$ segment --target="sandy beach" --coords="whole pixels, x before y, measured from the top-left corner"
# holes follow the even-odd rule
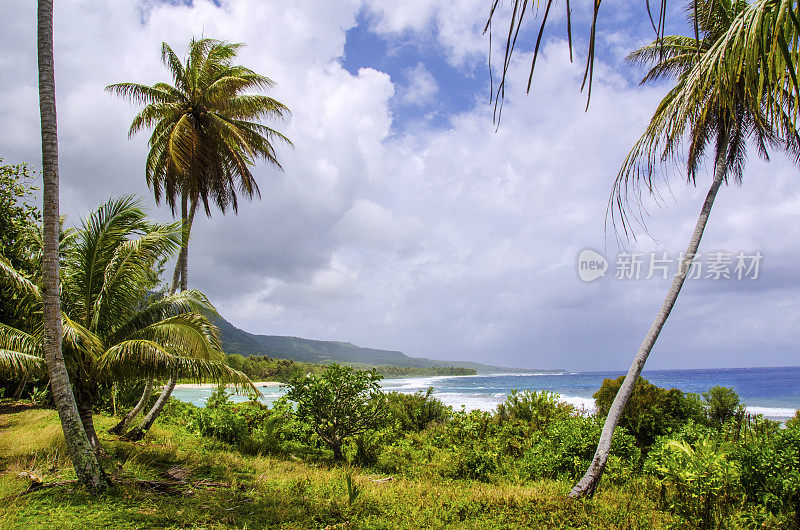
[[[216,383],[181,383],[175,385],[175,389],[194,389],[211,388],[215,388],[219,385]],[[269,381],[259,381],[253,383],[257,388],[266,387],[274,387],[280,385],[284,383],[279,382]],[[231,384],[227,384],[228,387],[234,387],[235,385]]]

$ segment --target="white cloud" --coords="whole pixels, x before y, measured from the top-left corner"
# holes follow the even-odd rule
[[[501,128],[495,133],[488,104],[451,117],[444,131],[422,122],[402,135],[392,135],[391,99],[410,97],[383,72],[365,68],[352,75],[340,66],[346,35],[362,6],[358,1],[272,3],[250,0],[184,5],[106,2],[56,4],[56,51],[63,210],[74,220],[112,193],[133,192],[149,198],[143,176],[146,137],[127,140],[126,131],[135,109],[103,92],[104,85],[126,79],[151,83],[167,77],[158,55],[162,39],[181,51],[190,37],[199,34],[248,43],[240,61],[278,81],[273,96],[289,105],[294,115],[279,127],[295,142],[295,149],[280,148],[285,173],[258,167],[262,200],[241,203],[239,214],[198,221],[190,257],[190,283],[208,292],[236,325],[257,332],[339,339],[439,358],[467,358],[501,364],[582,369],[623,368],[632,357],[667,288],[662,282],[579,282],[575,269],[577,253],[588,246],[616,253],[613,241],[607,246],[603,226],[609,188],[620,163],[664,91],[663,87],[641,89],[629,84],[622,66],[597,61],[591,109],[584,113],[585,95],[577,92],[583,71],[580,57],[570,64],[565,42],[549,39],[543,49],[532,94],[524,95],[530,55],[518,54],[512,67]],[[791,363],[795,358],[798,323],[797,170],[778,156],[772,165],[750,162],[743,187],[721,190],[702,248],[764,251],[764,277],[751,285],[688,283],[650,363],[652,367]],[[0,36],[0,65],[8,82],[0,84],[0,154],[11,161],[39,159],[33,4],[17,2],[7,8],[7,31]],[[388,38],[404,35],[437,42],[453,65],[485,60],[485,41],[481,34],[485,3],[470,0],[457,10],[432,2],[371,2],[365,7],[378,16],[374,29]],[[631,249],[680,251],[685,247],[705,192],[705,180],[692,189],[676,179],[665,210],[652,209],[648,225],[657,242],[642,237]],[[430,99],[436,90],[421,86],[412,100]]]
[[[433,75],[426,69],[424,64],[420,62],[415,67],[406,69],[405,72],[407,83],[402,94],[401,100],[404,104],[414,106],[425,106],[432,102],[439,91],[439,87]]]

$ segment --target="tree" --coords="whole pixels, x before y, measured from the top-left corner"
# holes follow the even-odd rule
[[[293,379],[288,385],[287,398],[297,403],[296,415],[300,419],[311,423],[316,433],[332,450],[336,461],[343,460],[342,445],[347,439],[377,426],[385,414],[385,397],[378,384],[382,377],[376,372],[355,370],[351,367],[332,364],[326,371],[319,375],[310,375]]]
[[[129,137],[146,128],[153,128],[145,170],[147,183],[152,188],[157,204],[164,198],[174,213],[179,201],[184,230],[184,238],[173,278],[173,290],[180,279],[181,289],[187,289],[188,273],[188,242],[197,203],[202,201],[206,214],[210,216],[212,202],[224,213],[229,206],[237,211],[237,191],[248,198],[261,194],[250,167],[258,157],[280,169],[273,143],[277,141],[292,144],[283,134],[254,120],[265,118],[283,118],[289,111],[285,105],[268,96],[244,94],[247,90],[272,88],[274,81],[232,62],[242,45],[204,38],[190,40],[185,64],[166,43],[162,43],[162,62],[169,68],[173,78],[173,85],[160,83],[150,86],[133,83],[121,83],[108,86],[107,91],[145,106],[134,119],[129,130]]]
[[[719,386],[715,386],[702,394],[707,408],[708,417],[712,424],[719,429],[736,416],[739,411],[744,412],[744,407],[740,403],[740,398],[733,388]]]
[[[723,40],[730,26],[749,5],[744,1],[708,0],[689,4],[687,9],[690,19],[699,30],[700,40],[679,36],[666,36],[632,53],[628,58],[635,63],[654,64],[642,81],[646,83],[665,77],[677,77],[677,84],[660,103],[645,132],[635,145],[625,160],[614,184],[610,207],[613,219],[615,210],[627,232],[630,200],[638,201],[642,194],[655,193],[654,176],[664,162],[675,161],[684,141],[689,145],[685,153],[687,182],[695,183],[698,166],[709,148],[713,150],[714,176],[689,243],[666,297],[609,409],[595,456],[587,472],[569,494],[573,496],[592,495],[601,477],[609,452],[614,431],[650,353],[674,306],[697,251],[717,194],[722,184],[731,177],[740,183],[745,163],[747,142],[752,141],[757,147],[760,155],[768,160],[768,148],[785,148],[798,155],[800,140],[785,111],[781,117],[784,135],[763,112],[761,101],[752,101],[758,93],[750,78],[740,77],[733,84],[725,77],[701,90],[696,89],[695,80],[706,75],[702,58]]]
[[[163,197],[174,213],[180,203],[183,237],[172,280],[171,292],[188,289],[188,249],[191,230],[198,202],[202,202],[207,216],[211,216],[211,204],[215,204],[223,214],[229,206],[237,212],[237,191],[248,198],[261,193],[249,167],[259,158],[276,167],[281,168],[273,145],[275,141],[292,144],[283,134],[256,121],[264,118],[279,119],[290,113],[288,108],[277,100],[263,95],[246,94],[248,90],[268,89],[275,85],[273,81],[245,67],[231,64],[242,45],[204,38],[190,40],[184,64],[166,42],[162,44],[162,61],[172,74],[173,84],[160,83],[150,86],[134,83],[121,83],[108,86],[107,91],[144,106],[134,119],[129,130],[129,138],[145,128],[152,128],[145,170],[146,179],[158,204]],[[172,376],[162,391],[162,395],[147,416],[148,421],[154,421],[173,389],[177,379]]]
[[[628,402],[620,419],[620,426],[635,437],[639,447],[644,448],[653,444],[657,436],[665,435],[678,429],[689,420],[703,421],[705,417],[701,403],[696,397],[688,396],[678,389],[664,389],[652,384],[643,377],[638,377]],[[623,383],[624,375],[616,379],[605,379],[601,387],[594,395],[598,417],[604,417],[608,415],[614,399]]]
[[[49,377],[51,390],[59,416],[67,447],[79,482],[92,491],[105,490],[107,479],[90,444],[79,417],[61,349],[62,336],[59,291],[59,194],[58,151],[53,41],[53,0],[39,0],[37,15],[37,50],[39,81],[39,95],[42,147],[43,189],[43,252],[42,273],[43,351]]]
[[[112,382],[149,377],[168,377],[173,374],[196,381],[211,380],[244,385],[257,392],[248,378],[222,362],[218,332],[206,315],[216,315],[213,307],[201,293],[191,290],[164,296],[151,293],[159,279],[153,263],[179,248],[181,233],[179,224],[161,225],[148,222],[137,201],[129,196],[103,204],[85,220],[63,256],[62,313],[64,351],[80,418],[91,445],[96,451],[101,448],[93,423],[93,410],[101,385]],[[41,349],[40,325],[35,316],[40,313],[41,300],[34,284],[15,271],[6,260],[0,259],[0,279],[29,295],[28,313],[32,315],[24,331],[0,323],[0,347],[4,348],[10,365],[18,372],[24,372],[23,362],[29,364],[31,375],[35,374],[35,362]]]

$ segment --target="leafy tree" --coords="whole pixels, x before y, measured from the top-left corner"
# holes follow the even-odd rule
[[[37,19],[37,40],[38,82],[42,147],[43,189],[43,213],[42,232],[43,246],[41,296],[43,353],[50,381],[50,386],[58,412],[69,454],[79,482],[91,491],[98,492],[105,489],[108,481],[92,449],[80,419],[62,354],[62,324],[60,303],[59,260],[59,195],[58,150],[53,40],[53,0],[38,0]]]
[[[380,388],[379,382],[382,377],[374,371],[356,371],[352,367],[333,364],[321,375],[312,375],[296,378],[288,385],[287,398],[297,403],[296,417],[312,424],[315,432],[333,451],[335,460],[339,461],[343,460],[342,446],[347,439],[376,427],[385,417],[385,397]]]
[[[181,62],[177,55],[166,43],[162,43],[162,61],[172,74],[173,84],[160,83],[150,86],[127,82],[107,86],[108,91],[133,102],[146,105],[134,119],[129,130],[129,137],[146,128],[152,128],[145,171],[147,182],[152,189],[157,203],[164,198],[173,211],[180,205],[184,231],[180,254],[173,278],[173,290],[180,276],[181,289],[187,289],[188,271],[188,243],[195,210],[199,201],[203,204],[206,214],[210,217],[212,202],[224,213],[228,207],[237,210],[237,191],[247,197],[261,194],[250,168],[255,159],[260,158],[280,169],[273,143],[277,141],[290,144],[289,140],[279,132],[254,120],[282,118],[289,113],[287,107],[273,98],[244,93],[249,90],[272,88],[274,81],[243,66],[231,64],[242,45],[205,38],[193,39],[189,43],[185,64]]]
[[[703,412],[699,402],[690,398],[678,389],[663,389],[640,377],[637,382],[620,419],[619,425],[636,438],[639,447],[646,447],[652,445],[657,437],[670,433],[678,429],[689,420],[703,420]],[[601,387],[594,395],[598,416],[603,417],[607,416],[614,400],[624,381],[624,375],[616,379],[605,379]]]
[[[62,316],[64,352],[81,421],[92,448],[101,448],[91,418],[101,383],[151,377],[168,377],[173,373],[198,381],[208,379],[252,386],[247,377],[223,364],[218,332],[205,315],[215,313],[213,307],[201,293],[191,290],[162,297],[149,294],[159,280],[152,265],[162,256],[178,249],[181,232],[178,224],[162,225],[148,223],[136,200],[127,197],[104,204],[86,219],[66,252],[63,269]],[[15,271],[6,260],[0,258],[0,278],[29,297],[27,329],[17,329],[0,323],[0,346],[8,361],[7,371],[19,377],[31,376],[41,369],[41,297],[37,284]]]
[[[702,394],[706,404],[709,419],[713,425],[719,428],[735,417],[738,412],[743,412],[743,407],[740,403],[740,399],[734,389],[720,386],[716,386],[707,391]]]
[[[690,19],[698,29],[700,40],[679,36],[664,37],[632,53],[628,58],[634,62],[653,65],[643,80],[644,84],[667,76],[677,78],[676,86],[661,101],[646,130],[626,158],[615,182],[610,205],[612,221],[616,210],[623,228],[627,231],[630,221],[628,211],[638,211],[642,195],[655,193],[654,177],[665,162],[675,161],[684,144],[688,147],[685,154],[687,183],[696,183],[697,169],[709,150],[714,154],[714,175],[690,241],[662,305],[645,337],[609,410],[595,457],[584,476],[571,492],[571,496],[592,495],[603,473],[614,431],[649,356],[676,302],[697,251],[720,186],[731,179],[740,183],[743,174],[748,143],[752,141],[763,158],[768,159],[768,148],[790,150],[796,157],[800,149],[800,137],[791,126],[791,120],[784,112],[782,120],[784,136],[763,111],[758,90],[747,78],[738,78],[735,84],[722,77],[702,91],[692,90],[698,76],[707,76],[702,59],[726,34],[732,23],[749,5],[745,2],[707,0],[691,4],[687,10]]]

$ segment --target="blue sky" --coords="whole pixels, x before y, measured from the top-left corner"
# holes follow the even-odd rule
[[[489,100],[488,39],[482,32],[489,3],[484,0],[461,0],[457,8],[436,0],[300,0],[291,3],[256,0],[181,3],[96,1],[91,4],[56,2],[55,35],[62,211],[73,224],[110,195],[139,194],[155,218],[170,219],[169,209],[155,204],[142,176],[147,137],[126,138],[135,108],[104,93],[104,86],[119,81],[159,82],[168,78],[158,53],[163,40],[179,51],[197,34],[246,43],[240,61],[277,81],[271,95],[291,107],[292,118],[273,125],[293,139],[295,149],[279,148],[284,172],[256,166],[262,200],[240,203],[239,214],[197,220],[190,252],[190,283],[208,294],[226,318],[252,332],[344,341],[438,359],[462,359],[519,367],[594,370],[627,368],[669,286],[663,279],[615,280],[617,241],[603,229],[608,196],[619,166],[668,86],[638,87],[642,72],[621,60],[630,50],[654,38],[642,1],[605,0],[601,10],[592,105],[585,112],[586,94],[580,94],[589,12],[587,6],[573,1],[574,62],[569,64],[562,3],[557,4],[544,39],[532,93],[524,94],[536,28],[528,26],[511,67],[501,127],[496,131]],[[797,365],[800,334],[799,224],[797,169],[779,153],[770,164],[750,159],[742,186],[726,186],[719,194],[701,252],[763,252],[764,259],[758,280],[699,280],[688,283],[649,361],[651,369]],[[40,163],[33,3],[19,2],[6,7],[7,30],[0,38],[0,153],[7,161]],[[679,254],[686,246],[709,181],[703,172],[696,188],[686,186],[679,168],[668,168],[661,206],[646,199],[648,231],[623,249],[630,252]],[[588,247],[602,252],[611,263],[607,276],[587,284],[578,278],[578,255]],[[680,3],[670,2],[668,32],[687,30]]]

